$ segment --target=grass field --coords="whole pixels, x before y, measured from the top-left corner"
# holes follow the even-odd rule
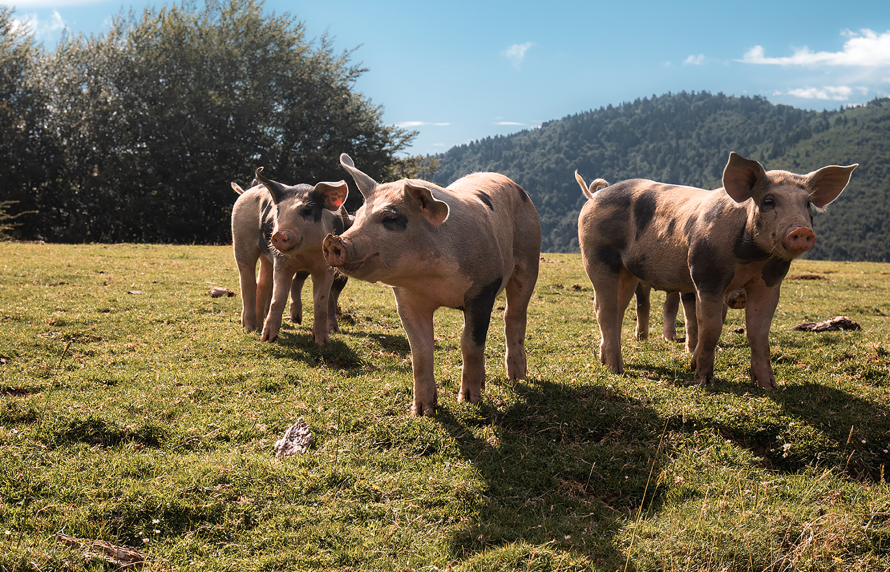
[[[633,308],[626,315],[624,337],[625,376],[615,376],[600,365],[592,289],[577,255],[545,254],[528,326],[529,380],[515,384],[504,379],[502,297],[498,299],[487,344],[487,387],[480,405],[457,403],[462,315],[449,309],[437,313],[436,369],[440,410],[431,418],[411,418],[411,356],[388,286],[351,281],[341,297],[343,332],[321,349],[311,339],[311,316],[300,326],[286,321],[278,342],[267,345],[239,328],[240,298],[210,298],[210,286],[239,287],[230,247],[0,244],[0,570],[118,570],[118,564],[85,557],[83,545],[64,542],[60,534],[136,550],[149,560],[143,570],[631,570],[636,571],[889,570],[890,558],[890,357],[890,265],[796,261],[790,275],[813,274],[819,279],[786,280],[771,334],[772,358],[781,390],[768,394],[750,385],[742,311],[730,311],[717,355],[714,386],[696,387],[681,344],[632,340]],[[307,455],[276,460],[273,444],[301,416],[309,423],[316,439]],[[863,331],[816,333],[792,331],[794,324],[845,315],[862,325]],[[653,310],[652,331],[660,332],[660,313]]]

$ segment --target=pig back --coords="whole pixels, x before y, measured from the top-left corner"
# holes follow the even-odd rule
[[[493,173],[474,173],[456,181],[446,189],[447,195],[442,199],[449,203],[450,213],[448,219],[439,229],[448,232],[462,273],[468,276],[477,276],[498,274],[505,282],[517,261],[537,260],[540,252],[541,231],[538,213],[529,196],[519,185],[504,175]]]
[[[632,179],[601,189],[583,206],[579,219],[579,242],[586,265],[590,262],[607,272],[618,274],[623,267],[636,277],[661,290],[691,292],[694,288],[689,269],[689,249],[699,235],[715,232],[715,226],[734,224],[736,208],[724,193],[639,179]]]

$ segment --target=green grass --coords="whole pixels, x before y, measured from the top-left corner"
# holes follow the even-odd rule
[[[772,359],[782,389],[768,395],[750,384],[742,311],[730,311],[717,355],[714,386],[695,387],[681,344],[632,340],[633,310],[627,312],[624,335],[625,376],[613,375],[600,365],[592,289],[577,255],[546,255],[528,319],[529,381],[512,383],[504,376],[502,312],[495,310],[487,345],[488,386],[479,406],[455,402],[460,378],[460,312],[444,309],[437,314],[436,370],[440,409],[434,418],[411,418],[411,356],[388,287],[351,281],[341,297],[343,332],[321,349],[313,343],[309,326],[285,323],[278,343],[264,344],[239,328],[240,298],[209,298],[211,285],[239,288],[230,247],[51,245],[4,243],[0,245],[0,505],[0,570],[116,570],[55,539],[56,532],[138,549],[149,556],[148,570],[630,570],[639,571],[890,570],[890,436],[890,265],[795,261],[789,274],[817,274],[823,280],[786,280],[771,335]],[[309,453],[299,458],[275,459],[272,445],[299,416],[307,420],[316,436]],[[862,324],[862,332],[805,333],[791,331],[795,324],[845,315]],[[660,332],[659,311],[653,311],[652,332]]]

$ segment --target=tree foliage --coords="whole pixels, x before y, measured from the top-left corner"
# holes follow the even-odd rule
[[[52,160],[31,172],[37,181],[23,187],[16,178],[0,175],[0,198],[18,200],[21,209],[38,211],[27,219],[27,234],[57,241],[228,242],[229,211],[236,197],[228,184],[234,180],[247,184],[260,165],[270,177],[291,184],[343,179],[337,158],[344,151],[360,161],[369,174],[383,176],[397,163],[393,155],[408,145],[415,134],[382,124],[382,110],[353,89],[355,80],[367,70],[350,62],[350,53],[335,54],[327,37],[309,42],[302,25],[289,15],[264,15],[257,0],[207,1],[200,10],[191,2],[117,16],[107,35],[64,39],[53,53],[21,60],[36,68],[30,79],[20,75],[15,85],[22,94],[34,89],[43,100],[33,107],[43,114],[40,150]],[[4,94],[6,105],[19,106]]]
[[[860,163],[848,189],[816,219],[817,244],[809,257],[819,259],[890,261],[890,100],[880,99],[861,107],[819,112],[772,104],[761,97],[738,97],[686,92],[641,99],[615,107],[610,106],[545,123],[540,128],[477,141],[456,147],[441,155],[434,181],[443,185],[473,171],[499,171],[519,182],[532,197],[542,219],[544,252],[577,252],[577,218],[584,199],[572,173],[576,170],[588,180],[601,177],[611,182],[637,177],[712,189],[720,187],[723,169],[731,150],[762,162],[767,169],[785,169],[804,174],[826,165]]]

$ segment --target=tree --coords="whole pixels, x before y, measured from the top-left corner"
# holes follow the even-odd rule
[[[338,156],[347,151],[371,175],[382,176],[397,162],[394,155],[408,145],[416,134],[382,124],[382,110],[353,89],[355,81],[366,70],[350,63],[351,52],[335,54],[328,38],[307,41],[302,24],[289,15],[262,15],[261,4],[253,0],[208,1],[198,10],[193,2],[118,16],[106,36],[66,38],[43,65],[44,83],[52,87],[46,107],[52,111],[47,130],[51,139],[64,153],[63,167],[41,194],[40,230],[51,240],[71,241],[228,242],[229,211],[236,197],[228,183],[232,181],[249,182],[260,165],[270,177],[291,184],[343,179]]]
[[[41,81],[39,70],[43,52],[34,42],[29,30],[16,24],[12,18],[12,9],[0,5],[0,134],[0,222],[0,234],[16,236],[24,223],[33,226],[36,204],[35,197],[39,186],[43,184],[45,174],[53,171],[54,157],[43,127],[47,119],[46,93]],[[9,222],[17,218],[22,218],[16,223]]]

